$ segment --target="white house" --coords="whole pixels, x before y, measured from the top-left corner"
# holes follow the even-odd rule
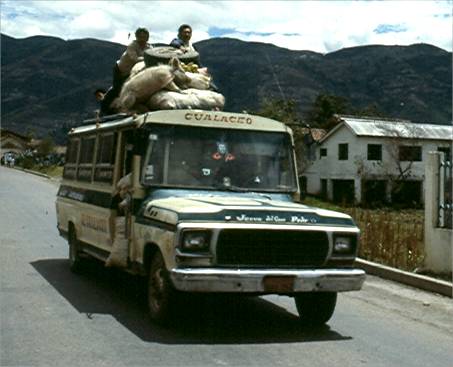
[[[22,135],[9,130],[4,129],[0,129],[0,158],[6,153],[10,153],[19,154],[25,151],[28,147],[31,139]]]
[[[423,203],[424,177],[425,162],[429,151],[441,151],[451,158],[453,135],[453,125],[418,124],[405,120],[390,120],[379,118],[344,116],[337,116],[341,121],[321,139],[316,149],[316,157],[302,174],[306,180],[307,194],[320,195],[334,201],[365,202],[386,201]]]

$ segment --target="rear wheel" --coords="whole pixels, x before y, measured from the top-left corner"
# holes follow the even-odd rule
[[[298,294],[294,297],[299,316],[303,324],[307,325],[318,326],[325,324],[332,316],[334,312],[336,304],[337,296],[337,292],[312,292],[308,293],[302,293]]]
[[[148,277],[147,294],[147,300],[149,312],[152,319],[158,323],[163,324],[168,323],[175,305],[176,297],[176,291],[171,284],[167,270],[162,256],[160,252],[157,252],[151,261]]]
[[[80,273],[82,269],[82,259],[80,255],[80,249],[79,242],[77,238],[75,230],[73,226],[71,226],[68,234],[69,256],[69,266],[71,271],[75,273]]]

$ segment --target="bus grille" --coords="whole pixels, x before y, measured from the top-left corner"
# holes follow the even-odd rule
[[[237,266],[235,265],[254,266],[291,267],[291,266],[314,267],[322,265],[325,261],[327,256],[329,247],[327,233],[318,231],[299,231],[277,230],[254,230],[232,229],[225,229],[220,232],[217,245],[217,264],[220,265]]]

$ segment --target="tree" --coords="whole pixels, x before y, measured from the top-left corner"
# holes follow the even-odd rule
[[[38,155],[42,156],[46,156],[54,151],[54,143],[53,139],[49,136],[48,136],[42,140],[37,146],[37,151]]]
[[[362,109],[359,109],[354,112],[354,115],[360,116],[364,116],[383,117],[388,117],[387,115],[379,110],[376,104],[372,104]]]
[[[348,100],[346,98],[339,96],[323,94],[317,95],[317,97],[310,111],[308,112],[307,117],[308,121],[314,126],[329,130],[336,125],[339,121],[335,116],[335,114],[351,114],[353,111]]]
[[[261,116],[273,119],[284,123],[292,129],[293,133],[297,162],[298,173],[300,174],[307,168],[310,163],[308,155],[309,151],[312,147],[311,146],[312,140],[307,138],[310,133],[310,129],[303,123],[297,111],[297,106],[295,101],[291,99],[290,100],[276,99],[267,99],[262,103],[259,111],[255,112],[255,114]]]
[[[301,120],[298,114],[297,109],[296,103],[293,99],[288,100],[278,99],[266,99],[261,105],[260,110],[256,112],[257,115],[270,118],[290,125],[296,123],[300,123]]]

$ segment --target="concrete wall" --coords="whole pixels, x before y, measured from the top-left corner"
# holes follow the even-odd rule
[[[437,152],[430,152],[427,157],[425,168],[425,239],[425,267],[429,270],[438,273],[447,273],[452,271],[453,265],[452,251],[453,243],[453,229],[437,228],[438,217],[439,173],[438,169],[440,162],[441,154]]]

